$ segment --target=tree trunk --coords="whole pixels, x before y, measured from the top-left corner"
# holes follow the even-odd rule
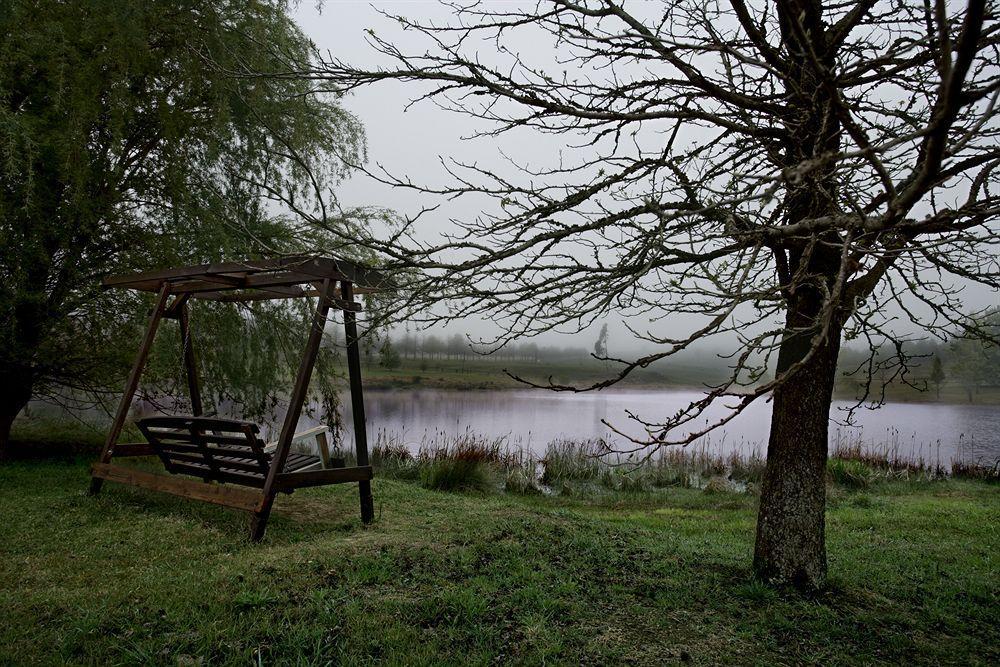
[[[6,461],[10,457],[9,446],[11,428],[14,420],[27,404],[31,396],[31,387],[4,375],[0,375],[0,383],[7,381],[5,386],[0,387],[0,462]]]
[[[827,572],[825,532],[826,465],[828,454],[828,423],[840,343],[840,328],[834,326],[826,341],[807,362],[775,390],[765,476],[761,492],[754,560],[754,573],[762,579],[779,584],[789,584],[801,589],[818,589],[824,584]],[[779,352],[778,367],[780,373],[805,357],[810,348],[811,332],[803,333],[785,335]],[[789,329],[802,325],[803,314],[789,311]]]
[[[825,299],[829,298],[841,272],[843,240],[838,233],[789,240],[775,255],[783,260],[776,268],[786,303],[785,331],[778,355],[776,378],[795,368],[774,391],[765,476],[761,491],[753,569],[760,579],[805,589],[823,587],[827,572],[825,537],[826,464],[828,452],[828,424],[844,313],[835,303],[831,323],[822,342],[813,343],[823,326]],[[785,80],[787,107],[785,125],[790,138],[783,146],[785,167],[792,168],[821,160],[787,191],[784,216],[789,224],[841,212],[837,194],[839,179],[832,162],[825,163],[819,158],[839,152],[842,132],[835,96],[823,82],[837,69],[836,49],[829,46],[823,4],[815,0],[794,0],[776,4],[784,50],[788,53]]]
[[[13,416],[5,415],[0,415],[0,464],[8,459],[8,450],[11,427],[13,422]]]

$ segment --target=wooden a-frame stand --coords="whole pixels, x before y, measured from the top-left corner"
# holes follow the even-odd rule
[[[373,520],[372,471],[369,461],[356,314],[362,307],[353,300],[356,292],[372,292],[385,282],[381,274],[344,260],[326,257],[290,257],[277,259],[179,268],[104,279],[105,288],[120,287],[157,293],[157,298],[98,463],[93,464],[90,494],[99,493],[105,480],[129,484],[247,511],[252,515],[250,537],[254,542],[263,539],[276,494],[304,487],[349,482],[358,482],[361,518],[366,525]],[[260,475],[258,488],[212,483],[206,470],[204,482],[184,477],[158,475],[112,463],[112,459],[155,454],[150,443],[118,443],[161,319],[167,318],[178,320],[184,349],[184,362],[194,418],[202,415],[201,391],[189,321],[188,299],[230,301],[306,297],[318,297],[307,343],[301,357],[283,424],[266,475]],[[354,467],[287,472],[286,463],[304,403],[331,306],[343,311],[357,463]]]

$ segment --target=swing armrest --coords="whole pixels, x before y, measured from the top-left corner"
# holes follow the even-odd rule
[[[292,437],[293,442],[312,436],[315,437],[319,450],[322,464],[324,468],[328,468],[330,459],[328,443],[326,435],[327,427],[320,425],[294,434]],[[264,452],[271,455],[276,449],[279,441],[275,440],[264,445]]]

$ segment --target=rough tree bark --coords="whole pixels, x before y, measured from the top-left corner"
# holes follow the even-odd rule
[[[17,292],[8,311],[4,313],[9,329],[4,332],[0,353],[0,462],[9,458],[9,437],[13,422],[30,401],[37,386],[38,373],[43,366],[36,361],[43,358],[46,367],[52,367],[62,361],[39,351],[45,339],[45,323],[53,321],[61,315],[59,310],[51,306],[50,296],[46,288],[51,280],[50,265],[45,262],[38,262],[25,271],[17,288]]]
[[[826,342],[783,384],[774,391],[766,471],[760,498],[754,559],[754,574],[765,580],[791,584],[799,588],[814,589],[823,586],[827,572],[825,545],[825,480],[828,449],[828,421],[840,344],[840,324],[835,322],[827,334]],[[798,335],[787,335],[781,345],[778,362],[779,373],[801,360],[811,351],[809,332]],[[788,313],[788,326],[809,325],[810,317],[807,306]]]
[[[8,457],[9,439],[13,418],[14,417],[3,413],[0,417],[0,462],[4,462]]]

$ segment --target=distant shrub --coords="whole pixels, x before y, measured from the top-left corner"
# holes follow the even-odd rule
[[[521,451],[511,448],[507,436],[487,437],[468,431],[456,436],[438,434],[431,440],[422,442],[416,456],[419,461],[433,461],[449,459],[493,464],[503,468],[513,467],[522,463],[525,457]]]
[[[730,493],[734,491],[734,485],[725,477],[721,475],[714,475],[709,478],[704,487],[703,491],[707,494]]]
[[[620,476],[617,471],[611,468],[603,467],[599,473],[599,484],[606,489],[611,490],[619,490],[621,485]]]
[[[397,442],[380,442],[372,449],[371,458],[374,465],[380,466],[402,462],[412,461],[413,457],[409,450],[403,445]]]
[[[650,485],[645,476],[639,470],[619,475],[619,482],[618,487],[621,491],[635,493],[642,493],[650,490]]]
[[[426,434],[418,447],[405,444],[400,436],[379,430],[371,458],[378,475],[396,479],[420,481],[429,488],[445,490],[501,490],[514,494],[554,493],[558,494],[653,493],[666,487],[700,488],[707,493],[734,493],[759,494],[766,470],[766,460],[758,448],[714,452],[709,441],[692,447],[664,447],[650,454],[626,454],[614,451],[603,439],[577,440],[560,439],[550,442],[542,458],[508,435],[486,436],[469,431],[457,435],[443,431]],[[899,453],[898,443],[883,447],[865,446],[859,441],[838,440],[827,466],[828,482],[844,489],[865,489],[880,481],[897,480],[938,479],[948,476],[947,467],[923,458],[908,459]],[[952,461],[952,476],[987,481],[1000,481],[1000,460],[991,463],[967,459]],[[346,465],[353,465],[353,452],[345,451]]]
[[[415,481],[421,478],[421,466],[414,460],[403,462],[394,462],[390,464],[383,463],[379,469],[378,474],[384,477],[407,481]]]
[[[734,451],[727,458],[731,479],[740,481],[750,484],[760,484],[763,480],[766,467],[766,460],[756,452],[753,452],[747,456],[738,451]]]
[[[504,490],[509,493],[521,494],[524,495],[542,493],[534,478],[534,475],[523,467],[517,467],[508,470],[504,482]]]
[[[828,461],[827,469],[829,478],[834,483],[849,488],[857,489],[868,488],[875,480],[876,474],[874,470],[859,461],[834,458]]]
[[[666,466],[651,466],[651,469],[644,476],[647,483],[654,488],[660,488],[676,486],[687,488],[691,487],[691,475],[686,471],[677,469]]]
[[[388,439],[380,434],[378,441],[371,453],[371,462],[381,476],[405,480],[415,480],[419,478],[420,472],[419,465],[408,449],[400,442]]]
[[[953,477],[991,482],[1000,482],[1000,457],[996,461],[991,464],[980,461],[952,460],[951,473]]]
[[[838,431],[830,459],[855,462],[864,465],[872,475],[872,480],[882,476],[886,479],[922,479],[931,480],[945,478],[949,472],[940,460],[940,441],[935,445],[929,447],[925,457],[923,447],[918,454],[906,453],[909,448],[900,437],[897,429],[892,429],[885,442],[879,444],[871,443],[865,444],[862,440],[855,438],[846,438]]]
[[[704,456],[702,464],[704,468],[704,473],[710,476],[720,477],[725,475],[728,469],[728,459],[720,454],[715,456]]]

